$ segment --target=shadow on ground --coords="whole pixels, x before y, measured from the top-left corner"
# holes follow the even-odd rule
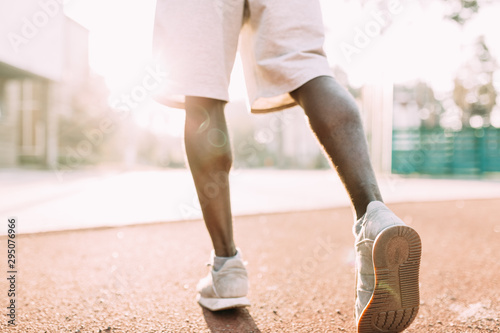
[[[246,308],[238,308],[215,312],[212,312],[204,308],[202,310],[207,325],[211,332],[232,332],[259,333],[261,332],[255,323],[252,317]]]

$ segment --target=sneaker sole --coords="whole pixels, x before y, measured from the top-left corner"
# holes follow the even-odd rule
[[[384,230],[375,239],[373,247],[373,260],[375,275],[375,287],[374,292],[368,304],[364,310],[358,322],[358,333],[391,332],[400,332],[407,328],[414,320],[419,309],[419,269],[421,257],[421,241],[417,231],[407,226],[395,226]]]
[[[196,298],[197,302],[202,306],[212,311],[218,311],[242,307],[246,307],[251,305],[247,297],[229,298],[205,298],[198,294]]]

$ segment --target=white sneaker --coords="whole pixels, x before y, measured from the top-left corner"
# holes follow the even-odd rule
[[[366,214],[354,225],[353,231],[356,238],[355,244],[356,256],[356,273],[357,285],[355,311],[358,333],[385,332],[400,332],[407,328],[415,318],[419,308],[419,286],[418,279],[421,254],[421,239],[415,230],[407,226],[381,202],[375,201],[368,205]]]
[[[197,286],[198,295],[196,299],[200,305],[212,311],[218,311],[232,308],[250,306],[250,303],[246,296],[248,292],[248,278],[246,269],[241,257],[240,250],[238,249],[237,255],[230,259],[228,259],[220,269],[216,271],[213,270],[213,262],[215,255],[213,250],[212,252],[209,266],[211,270],[206,277],[200,280]]]

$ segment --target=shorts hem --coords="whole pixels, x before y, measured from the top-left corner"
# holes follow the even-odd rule
[[[283,87],[281,95],[280,93],[273,94],[272,96],[257,96],[253,98],[250,104],[251,106],[250,111],[253,113],[259,114],[278,111],[284,110],[298,105],[293,99],[289,93],[301,87],[308,82],[319,77],[333,77],[332,73],[319,72],[314,74],[306,76],[292,84],[287,87]]]

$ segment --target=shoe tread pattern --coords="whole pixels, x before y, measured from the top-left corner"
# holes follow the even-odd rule
[[[421,252],[421,241],[416,231],[406,226],[395,226],[383,231],[377,238],[374,245],[374,262],[376,285],[372,298],[360,317],[358,325],[358,333],[391,332],[400,332],[407,328],[414,320],[419,310],[419,289],[418,280]]]

